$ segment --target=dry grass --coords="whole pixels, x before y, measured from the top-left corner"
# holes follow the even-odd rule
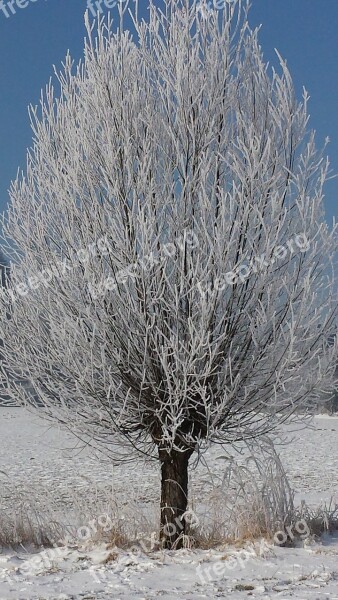
[[[294,521],[298,522],[302,520],[307,524],[311,536],[320,537],[323,533],[327,533],[331,534],[338,530],[338,505],[334,503],[331,498],[330,503],[314,509],[308,507],[304,501],[302,503],[300,507],[295,510]]]
[[[202,548],[209,548],[224,544],[235,544],[242,545],[248,541],[252,541],[263,537],[272,539],[276,531],[283,529],[292,522],[294,511],[293,494],[288,483],[286,474],[272,443],[269,439],[265,439],[263,443],[248,445],[246,457],[241,456],[237,459],[224,455],[226,467],[221,477],[215,478],[211,473],[206,484],[209,489],[207,496],[208,500],[205,511],[201,513],[196,504],[196,510],[200,519],[200,526],[192,533],[196,546]]]
[[[91,493],[72,492],[71,508],[68,500],[64,506],[56,502],[52,494],[46,489],[30,489],[24,492],[13,484],[8,489],[12,490],[10,501],[1,501],[0,506],[0,550],[19,547],[40,549],[68,545],[82,546],[88,543],[92,544],[105,543],[112,549],[116,547],[126,549],[145,539],[151,550],[148,538],[155,529],[156,518],[143,514],[136,502],[131,501],[128,510],[119,506],[109,490],[98,492],[93,482],[89,483],[88,488]]]
[[[304,519],[312,536],[319,536],[324,532],[331,532],[338,529],[338,506],[331,504],[315,511],[310,509],[304,504],[298,509],[294,508],[293,495],[278,456],[270,442],[266,440],[264,444],[249,447],[249,452],[244,459],[236,460],[232,457],[224,456],[226,466],[221,476],[216,478],[210,471],[206,480],[203,494],[204,506],[193,498],[190,507],[198,518],[197,525],[189,529],[180,539],[184,548],[195,548],[208,549],[229,544],[239,547],[263,537],[273,542],[275,532],[291,528],[294,535],[284,545],[295,543],[299,537],[295,524]],[[141,511],[137,498],[131,501],[128,508],[119,506],[109,489],[104,498],[95,491],[95,486],[91,482],[91,498],[86,494],[73,494],[71,512],[68,503],[66,511],[56,504],[51,493],[46,490],[29,490],[24,494],[13,486],[13,495],[9,506],[0,508],[0,548],[29,547],[42,548],[69,544],[81,546],[86,543],[97,544],[104,541],[114,554],[114,548],[128,549],[138,547],[145,552],[161,549],[157,536],[158,528],[157,507],[152,506],[146,513]]]
[[[0,548],[14,548],[18,546],[22,546],[27,547],[32,546],[36,548],[47,547],[52,547],[56,541],[62,538],[66,535],[66,529],[55,516],[51,514],[38,512],[36,508],[33,507],[31,501],[29,506],[25,502],[18,504],[15,511],[6,513],[0,510]]]

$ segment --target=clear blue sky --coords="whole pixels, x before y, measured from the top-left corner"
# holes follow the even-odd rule
[[[31,144],[31,133],[28,120],[27,107],[29,103],[38,103],[41,89],[52,74],[52,64],[59,66],[69,48],[74,58],[79,59],[82,53],[85,32],[83,18],[87,0],[11,0],[17,14],[12,14],[8,4],[9,0],[2,0],[9,17],[0,11],[0,212],[4,209],[9,199],[7,190],[19,167],[25,167],[26,148]],[[317,130],[319,146],[328,135],[331,140],[328,150],[334,172],[338,172],[338,0],[252,0],[251,25],[263,24],[260,39],[266,60],[276,65],[277,61],[274,51],[275,46],[288,62],[299,97],[304,84],[310,95],[311,127]],[[326,205],[327,217],[331,221],[333,215],[338,216],[338,178],[328,182],[326,193]],[[139,0],[144,16],[147,12],[147,0]],[[23,9],[15,4],[26,5]]]

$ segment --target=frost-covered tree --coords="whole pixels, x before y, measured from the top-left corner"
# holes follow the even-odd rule
[[[205,11],[189,0],[165,0],[162,11],[151,3],[147,23],[133,13],[135,34],[124,30],[121,7],[118,28],[109,20],[98,22],[97,35],[87,21],[88,36],[83,61],[76,69],[69,55],[57,77],[61,92],[48,85],[39,107],[30,109],[34,141],[28,156],[27,169],[11,186],[11,204],[6,218],[4,249],[12,249],[11,285],[6,298],[2,298],[1,325],[5,349],[5,371],[11,374],[11,393],[25,401],[28,389],[14,384],[16,378],[29,381],[47,416],[54,417],[91,445],[110,451],[115,460],[133,460],[138,453],[160,460],[162,476],[161,529],[166,547],[172,547],[186,524],[189,458],[211,443],[231,444],[277,430],[282,422],[300,412],[310,412],[332,383],[338,344],[326,344],[335,327],[334,255],[337,243],[335,227],[331,230],[324,221],[323,187],[329,175],[328,161],[316,150],[314,134],[308,131],[307,94],[298,102],[287,66],[278,54],[278,71],[266,67],[255,31],[249,29],[246,8],[239,0]]]
[[[8,261],[3,253],[0,248],[0,295],[6,294],[7,281],[9,277],[9,266]],[[6,404],[11,401],[11,398],[7,396],[6,391],[6,385],[3,380],[0,385],[0,406]],[[2,352],[3,342],[0,336],[0,361],[3,362],[4,358]]]

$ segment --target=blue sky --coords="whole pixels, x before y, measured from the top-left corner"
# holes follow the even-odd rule
[[[2,0],[3,8],[0,13],[0,211],[4,210],[9,198],[7,190],[19,167],[25,168],[26,148],[30,146],[31,138],[27,109],[29,103],[38,104],[41,90],[48,81],[53,72],[52,65],[60,66],[68,48],[76,60],[81,57],[85,32],[83,18],[87,0],[7,0]],[[274,49],[278,49],[286,60],[293,76],[299,98],[304,84],[310,95],[310,125],[318,132],[317,144],[321,145],[327,135],[331,141],[328,150],[334,172],[338,172],[338,0],[252,0],[251,25],[263,24],[260,39],[265,58],[273,64],[278,64]],[[325,209],[330,222],[333,215],[338,216],[338,178],[327,183]],[[148,0],[139,0],[145,16]],[[14,15],[8,5],[11,1]]]

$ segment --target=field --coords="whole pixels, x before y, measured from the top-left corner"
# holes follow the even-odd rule
[[[9,515],[28,538],[21,545],[11,550],[3,548],[0,554],[0,600],[150,599],[159,597],[167,599],[230,598],[234,600],[247,598],[313,600],[338,599],[338,535],[308,536],[295,540],[294,547],[282,547],[257,539],[236,546],[224,544],[215,548],[188,548],[174,552],[157,550],[152,533],[156,528],[159,493],[159,474],[157,464],[141,462],[112,467],[110,459],[95,455],[89,448],[82,449],[71,435],[41,420],[37,415],[18,408],[1,408],[0,413],[0,537]],[[315,418],[312,429],[285,429],[285,440],[278,450],[295,494],[295,505],[300,506],[303,501],[313,508],[338,501],[338,418],[320,416]],[[219,459],[223,450],[214,447],[207,452],[202,463],[191,472],[191,507],[203,528],[207,516],[217,530],[217,520],[222,514],[222,495],[224,488],[219,485],[227,461]],[[25,520],[39,522],[40,529],[58,542],[67,528],[78,533],[56,547],[38,551],[32,545]],[[143,540],[143,550],[139,552],[115,548],[118,535]]]

